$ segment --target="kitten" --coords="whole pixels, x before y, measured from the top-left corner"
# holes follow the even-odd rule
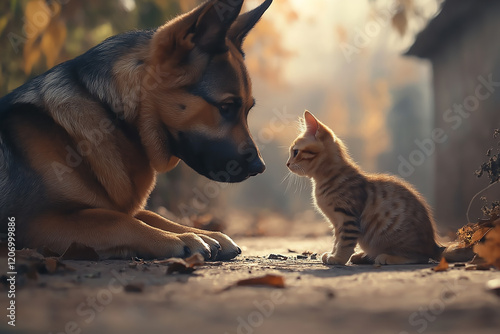
[[[397,177],[383,174],[369,174],[362,171],[350,157],[344,144],[329,128],[317,120],[310,112],[306,111],[303,119],[305,130],[291,145],[290,156],[287,165],[292,173],[311,178],[313,186],[313,197],[316,206],[333,225],[335,240],[332,252],[323,254],[322,261],[326,264],[346,264],[349,260],[353,263],[399,264],[428,263],[429,258],[439,259],[444,248],[437,245],[435,226],[431,212],[424,198],[409,184]],[[364,252],[352,255],[358,242]]]

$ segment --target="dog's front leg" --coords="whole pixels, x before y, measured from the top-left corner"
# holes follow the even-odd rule
[[[153,258],[185,257],[198,251],[207,258],[211,256],[209,246],[197,234],[187,232],[179,234],[168,232],[145,223],[141,220],[117,211],[102,209],[86,209],[70,213],[50,213],[36,218],[28,227],[27,240],[30,246],[36,248],[46,246],[56,252],[61,254],[74,242],[81,243],[95,249],[101,258],[137,256]]]
[[[241,254],[241,250],[232,239],[223,233],[203,230],[178,224],[168,220],[157,214],[146,210],[142,210],[134,217],[156,228],[166,231],[176,233],[195,233],[198,235],[210,246],[212,254],[211,260],[229,260]]]

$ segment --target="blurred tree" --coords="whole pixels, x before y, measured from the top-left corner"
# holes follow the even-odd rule
[[[387,1],[375,0],[369,0],[375,7],[389,7],[393,9],[391,22],[394,29],[398,32],[401,37],[404,37],[408,33],[413,36],[417,34],[428,22],[430,13],[425,12],[426,8],[429,8],[429,2],[433,1],[440,7],[444,0],[414,1],[416,0],[393,0],[390,6],[388,6]]]
[[[0,76],[0,95],[3,95],[20,85],[28,79],[42,73],[56,64],[74,57],[84,52],[109,36],[132,29],[147,29],[160,26],[167,20],[180,12],[194,7],[201,0],[171,0],[167,1],[157,0],[111,0],[107,1],[91,0],[84,1],[70,0],[12,0],[0,2],[0,42],[3,47]]]

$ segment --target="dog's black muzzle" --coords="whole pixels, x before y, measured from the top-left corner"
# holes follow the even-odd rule
[[[174,154],[182,160],[194,170],[212,180],[222,182],[234,183],[243,181],[251,177],[265,172],[265,165],[254,143],[249,138],[249,142],[239,145],[239,146],[229,139],[211,139],[199,134],[180,132],[173,148]]]

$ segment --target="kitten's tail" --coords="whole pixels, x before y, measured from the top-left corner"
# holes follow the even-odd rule
[[[460,246],[458,242],[452,242],[445,246],[444,246],[439,243],[436,244],[436,259],[438,260],[444,257],[447,262],[469,262],[474,258],[475,254],[471,247],[464,248]]]

